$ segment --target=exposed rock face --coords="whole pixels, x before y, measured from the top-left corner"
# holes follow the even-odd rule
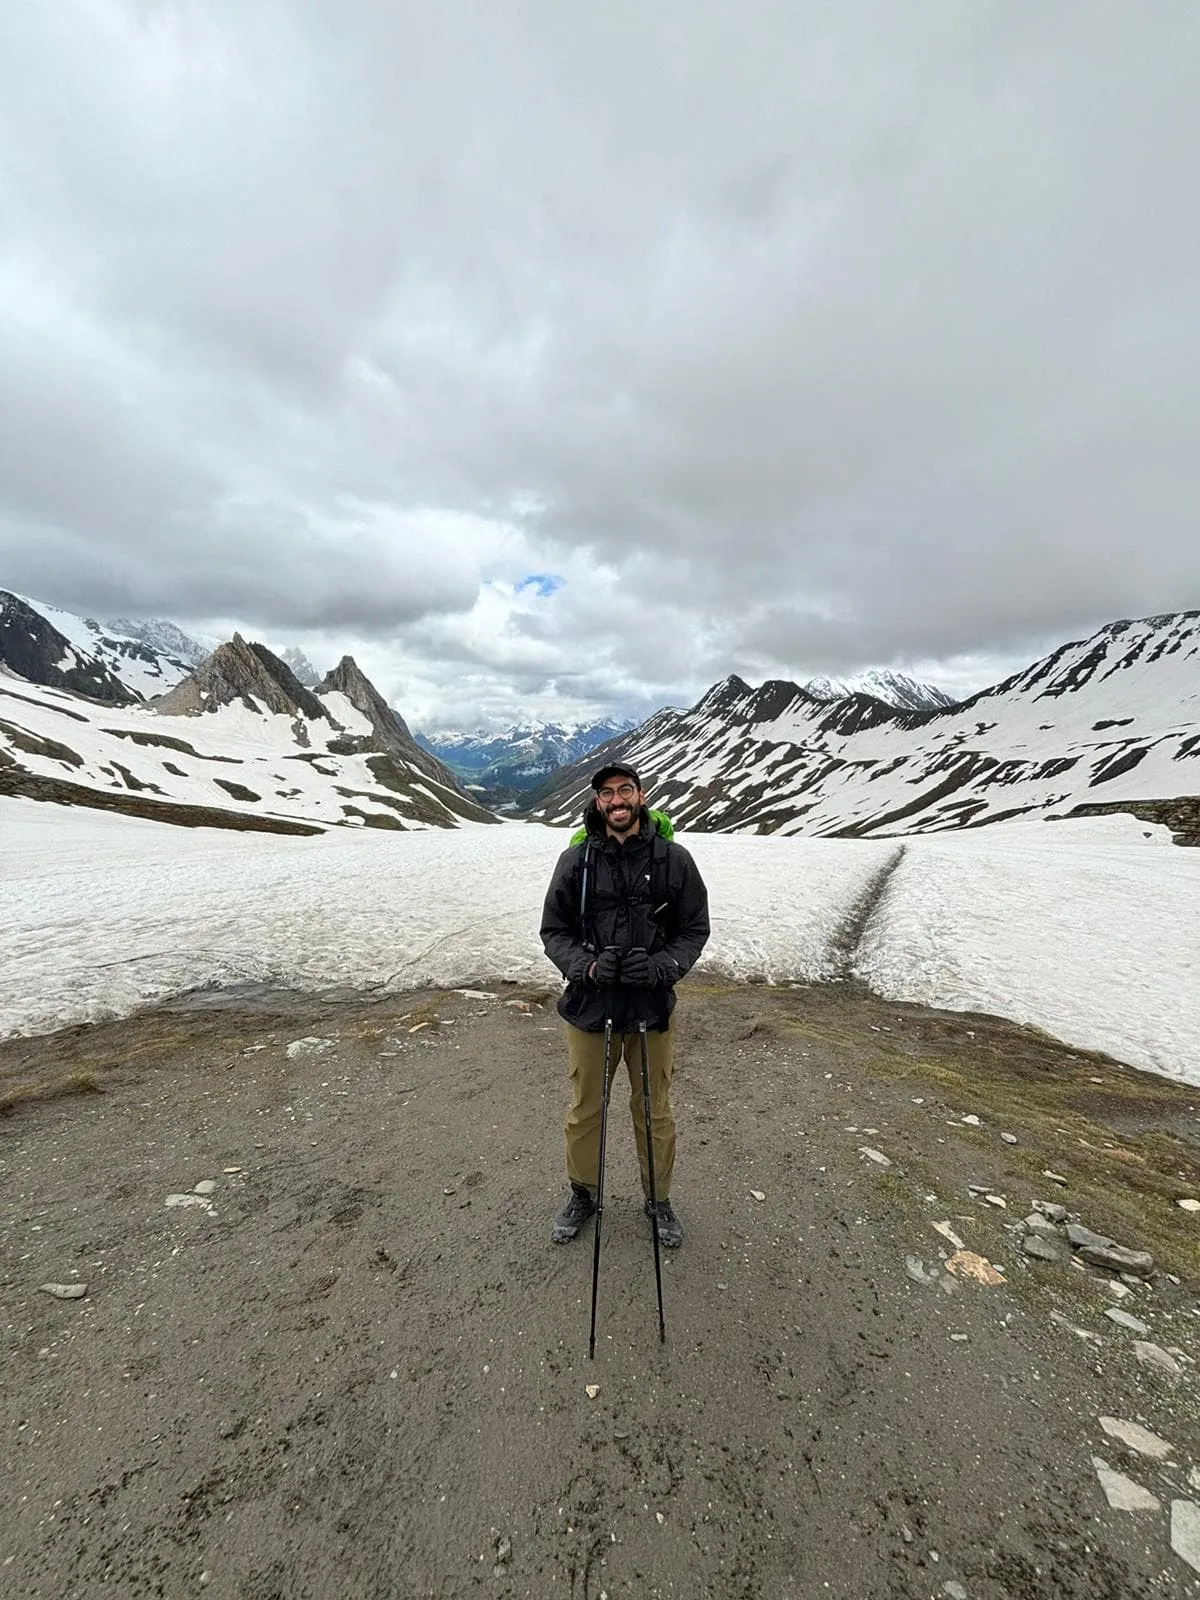
[[[290,669],[261,644],[249,643],[236,633],[232,641],[222,645],[188,678],[153,702],[155,710],[165,715],[197,715],[236,703],[278,714],[333,722],[324,704],[298,681]]]
[[[6,591],[0,591],[0,661],[20,676],[31,682],[59,688],[108,704],[127,705],[138,703],[139,697],[126,686],[102,663],[80,651],[44,617],[19,597]]]
[[[397,756],[438,783],[458,793],[464,792],[454,774],[437,758],[417,744],[403,718],[387,704],[351,656],[346,655],[316,689],[318,695],[333,692],[340,692],[370,721],[375,737],[363,747],[377,749]]]

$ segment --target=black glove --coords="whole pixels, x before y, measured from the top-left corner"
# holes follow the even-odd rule
[[[594,982],[602,987],[617,983],[621,967],[622,954],[618,946],[609,946],[602,950],[592,966],[591,975]]]
[[[621,966],[622,980],[627,986],[638,988],[647,988],[653,986],[656,981],[654,965],[647,951],[640,947],[634,947],[625,952]]]

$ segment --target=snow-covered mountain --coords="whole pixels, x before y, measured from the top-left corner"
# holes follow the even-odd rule
[[[811,698],[824,702],[844,699],[856,694],[867,695],[895,708],[905,710],[935,710],[948,708],[958,703],[941,689],[903,674],[886,669],[872,669],[848,678],[817,677],[801,686]]]
[[[194,661],[132,634],[124,634],[92,619],[86,619],[41,602],[0,589],[0,662],[31,681],[58,687],[112,704],[133,704],[163,693],[193,671]]]
[[[774,680],[755,689],[734,676],[714,686],[690,710],[661,710],[629,736],[610,742],[599,754],[624,757],[637,767],[654,802],[665,806],[678,824],[702,830],[876,836],[961,828],[1028,813],[1048,816],[1156,801],[1190,815],[1200,794],[1200,611],[1111,623],[1086,640],[1071,642],[995,687],[942,711],[901,711],[863,694],[825,703],[791,682]],[[590,796],[587,783],[597,752],[575,764],[535,799],[533,815],[555,824],[576,820]]]
[[[63,682],[28,680],[8,655],[0,669],[0,794],[116,810],[182,824],[305,832],[336,824],[401,829],[457,826],[465,821],[494,823],[497,819],[466,794],[446,767],[416,745],[401,717],[390,709],[348,656],[313,692],[304,688],[285,664],[266,649],[235,636],[151,704],[136,703],[115,677],[100,683],[91,663],[82,694]],[[106,702],[94,691],[113,688]]]
[[[475,788],[493,794],[500,791],[516,795],[542,784],[553,772],[580,759],[601,744],[634,728],[633,722],[608,719],[584,724],[546,722],[521,724],[499,733],[487,730],[472,733],[444,732],[416,736],[422,747],[435,754]]]
[[[290,669],[301,684],[308,688],[316,688],[320,682],[320,675],[305,654],[298,647],[292,646],[282,652],[281,658]]]
[[[103,626],[109,633],[139,641],[161,655],[167,655],[196,667],[216,648],[216,641],[203,642],[186,633],[174,623],[163,619],[138,619],[120,618],[108,620]]]

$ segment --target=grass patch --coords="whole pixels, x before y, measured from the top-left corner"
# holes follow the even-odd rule
[[[84,1070],[78,1070],[52,1081],[19,1085],[0,1094],[0,1117],[12,1115],[21,1105],[36,1102],[44,1102],[76,1096],[105,1093],[95,1073]]]

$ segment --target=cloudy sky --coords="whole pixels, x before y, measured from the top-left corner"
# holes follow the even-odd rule
[[[322,670],[349,649],[408,718],[427,728],[613,711],[640,716],[735,671],[752,681],[897,665],[964,692],[1111,618],[1200,606],[1200,8],[1191,0],[909,0],[608,1],[600,7],[531,0],[4,0],[0,19],[0,585],[94,616],[168,616],[194,632],[301,645]]]

